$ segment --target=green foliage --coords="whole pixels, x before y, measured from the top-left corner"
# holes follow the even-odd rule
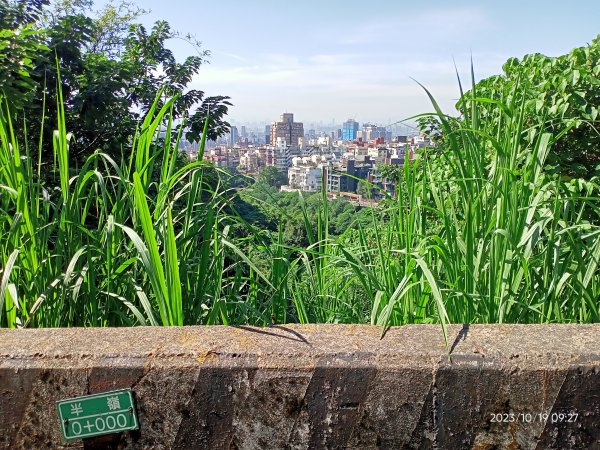
[[[486,123],[485,127],[490,127],[493,122],[499,120],[504,112],[495,102],[513,101],[519,104],[524,102],[524,126],[533,127],[543,121],[544,125],[540,132],[548,132],[557,138],[553,145],[546,162],[548,171],[572,177],[582,177],[589,178],[600,173],[600,35],[587,46],[575,49],[565,55],[554,58],[538,54],[527,55],[520,61],[515,58],[509,59],[503,66],[504,73],[481,81],[474,87],[478,97],[490,100],[480,103],[478,120]],[[458,103],[459,110],[465,115],[470,107],[471,93],[466,93]],[[517,97],[512,101],[511,96]]]
[[[286,245],[294,247],[304,247],[308,245],[310,232],[315,233],[319,210],[322,206],[322,196],[318,193],[279,192],[276,188],[268,186],[263,180],[241,191],[236,200],[235,207],[236,213],[257,228],[274,232],[278,230],[278,222],[283,234],[283,241]],[[356,228],[358,223],[370,223],[371,219],[361,212],[361,207],[356,207],[344,199],[328,200],[329,227],[328,232],[334,236],[340,236],[352,228]],[[309,229],[305,220],[305,214],[308,219]]]
[[[49,3],[49,0],[30,0],[26,1],[18,0],[0,0],[0,25],[0,29],[16,29],[21,26],[35,22],[40,19],[43,7]]]
[[[148,12],[139,7],[133,2],[122,0],[116,4],[112,0],[99,12],[95,22],[94,31],[89,44],[89,51],[93,53],[98,53],[106,56],[112,58],[118,57],[124,51],[124,46],[128,31],[132,24],[141,16]],[[92,0],[76,0],[79,3],[84,3],[78,6],[80,9],[91,8]],[[60,16],[69,15],[73,15],[73,13],[64,13]],[[72,4],[73,0],[62,0]]]
[[[33,92],[37,85],[31,76],[38,55],[48,50],[43,41],[43,32],[35,28],[34,23],[39,18],[43,4],[48,2],[40,0],[29,2],[10,2],[6,0],[0,0],[0,91],[9,102],[18,108],[32,100]]]
[[[34,67],[34,60],[39,53],[47,49],[42,43],[40,37],[40,32],[30,25],[26,25],[17,29],[0,28],[0,91],[11,104],[21,107],[31,100],[33,92],[37,85],[31,77],[31,72]]]
[[[277,167],[269,166],[261,169],[258,175],[257,182],[264,184],[268,186],[274,187],[278,188],[287,183],[287,175],[276,168]]]
[[[99,149],[118,161],[129,153],[138,122],[149,110],[159,92],[163,95],[159,100],[160,105],[168,98],[177,97],[173,107],[173,118],[177,123],[189,116],[185,138],[199,142],[208,118],[207,138],[214,139],[228,130],[229,125],[224,119],[229,105],[228,98],[223,96],[206,97],[203,91],[188,88],[193,76],[197,74],[209,54],[190,40],[191,47],[197,54],[179,63],[166,45],[169,39],[182,37],[164,21],[158,21],[150,31],[134,22],[144,11],[125,1],[110,3],[96,16],[87,16],[91,2],[63,0],[49,10],[44,10],[41,1],[28,17],[30,22],[16,24],[14,29],[3,30],[0,36],[0,86],[11,103],[18,107],[15,111],[20,117],[24,116],[30,129],[43,130],[41,116],[51,123],[56,121],[56,110],[45,98],[56,99],[58,82],[56,67],[57,61],[61,68],[60,82],[65,102],[66,127],[74,134],[75,140],[70,156],[76,164],[82,164],[89,155]],[[42,160],[48,162],[52,155],[50,129],[45,128],[46,135],[41,140],[44,146]],[[17,120],[14,126],[21,127],[22,120]]]

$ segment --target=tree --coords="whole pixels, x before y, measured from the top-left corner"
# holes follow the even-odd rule
[[[39,18],[43,6],[48,0],[33,0],[29,2],[19,2],[4,0],[0,0],[0,91],[10,104],[19,109],[29,101],[31,101],[36,84],[31,77],[31,72],[34,67],[34,61],[38,54],[49,49],[43,45],[43,33],[35,28],[34,24]]]
[[[21,26],[35,22],[40,19],[43,7],[49,4],[49,0],[29,0],[25,1],[21,0],[0,0],[0,24],[2,25],[2,29],[16,29]]]
[[[257,180],[257,182],[262,183],[269,186],[275,187],[279,187],[287,183],[287,176],[282,172],[273,166],[268,166],[260,170]]]
[[[351,226],[356,214],[357,210],[353,205],[348,202],[343,202],[343,209],[339,212],[334,215],[332,213],[333,231],[334,234],[339,235],[345,232]]]
[[[23,101],[14,103],[26,119],[29,130],[40,130],[42,117],[50,124],[55,124],[57,89],[59,81],[63,93],[67,128],[75,136],[70,155],[80,162],[97,149],[110,154],[118,160],[129,148],[139,120],[145,115],[160,92],[161,96],[159,108],[167,98],[176,96],[172,117],[180,127],[187,118],[185,137],[191,141],[199,141],[206,118],[209,113],[207,139],[215,139],[228,130],[229,125],[224,119],[230,104],[226,96],[206,97],[203,91],[188,88],[193,76],[197,73],[210,54],[195,47],[196,54],[179,63],[167,45],[168,40],[179,36],[166,21],[157,21],[150,31],[133,22],[144,12],[127,1],[111,3],[97,16],[90,17],[87,12],[91,7],[90,0],[61,0],[51,9],[42,9],[47,2],[39,1],[37,7],[26,16],[30,22],[19,22],[15,29],[20,31],[30,27],[42,41],[30,44],[22,39],[15,44],[0,35],[0,68],[18,64],[21,59],[31,63],[10,86],[2,81],[4,77],[15,80],[14,71],[3,70],[0,76],[0,86],[6,94]],[[52,126],[45,128],[46,136],[42,139],[47,160],[51,154]],[[7,61],[3,48],[17,48],[19,56]],[[13,4],[15,11],[9,17],[24,17]],[[57,64],[60,69],[60,80],[58,79]],[[22,90],[16,91],[13,84]]]

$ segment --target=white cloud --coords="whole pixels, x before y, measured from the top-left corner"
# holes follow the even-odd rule
[[[229,52],[219,51],[212,51],[214,52],[210,52],[214,55],[223,55],[229,58],[232,58],[238,61],[240,61],[244,63],[249,63],[249,60],[237,54]]]
[[[357,27],[340,29],[335,32],[329,31],[328,36],[337,35],[339,43],[346,45],[378,45],[382,42],[397,42],[399,47],[426,47],[451,41],[461,40],[473,36],[482,30],[491,30],[491,22],[483,10],[475,7],[448,7],[414,11],[408,11],[402,15],[394,15],[390,17],[379,17],[366,21]]]
[[[204,67],[194,79],[195,84],[218,84],[225,88],[229,85],[240,84],[249,89],[260,86],[269,87],[339,91],[350,89],[364,89],[373,85],[387,90],[399,83],[406,82],[411,77],[424,83],[455,80],[455,66],[450,56],[445,61],[421,59],[417,55],[389,62],[363,63],[358,55],[345,55],[314,55],[301,59],[295,56],[273,55],[266,56],[261,63],[228,67],[212,65]],[[482,55],[474,61],[476,72],[485,76],[492,72],[496,72],[506,58],[496,55]],[[469,73],[469,55],[461,55],[456,61],[460,72]]]

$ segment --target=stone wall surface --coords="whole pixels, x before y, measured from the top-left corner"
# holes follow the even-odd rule
[[[0,330],[0,448],[135,448],[234,449],[600,449],[600,325],[495,325],[449,326],[450,359],[439,326],[413,325],[389,329],[381,339],[381,328],[359,325],[285,325],[262,328],[239,326],[156,328]],[[135,394],[140,430],[69,443],[62,440],[55,402],[62,399],[130,387]]]

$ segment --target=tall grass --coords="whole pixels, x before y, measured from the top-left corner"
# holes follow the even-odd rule
[[[467,113],[458,120],[445,116],[428,92],[442,128],[444,143],[440,148],[424,152],[415,163],[405,166],[397,181],[397,197],[388,201],[387,220],[383,226],[376,222],[367,230],[359,229],[357,239],[337,241],[339,258],[329,260],[338,269],[328,269],[334,278],[347,280],[349,267],[354,279],[361,284],[372,308],[370,321],[384,327],[393,324],[440,322],[443,326],[447,323],[496,323],[595,322],[599,321],[600,281],[600,202],[598,180],[563,180],[546,176],[543,168],[550,146],[569,130],[557,136],[543,133],[543,117],[537,122],[525,116],[525,103],[517,84],[507,97],[498,99],[478,98],[475,87],[463,97]],[[493,121],[478,115],[481,104],[494,106],[498,112]]]
[[[66,131],[62,99],[58,99],[59,115],[53,142],[54,164],[49,168],[55,187],[50,189],[42,178],[34,175],[34,156],[26,145],[28,137],[16,135],[7,104],[3,100],[0,114],[0,281],[0,324],[7,326],[44,326],[177,325],[196,323],[268,323],[268,316],[246,307],[241,294],[245,272],[254,265],[238,247],[227,239],[229,218],[222,211],[232,193],[221,187],[225,175],[203,161],[183,162],[178,151],[179,136],[172,135],[171,111],[173,99],[160,105],[158,97],[133,140],[133,149],[130,160],[115,161],[109,155],[98,152],[90,156],[75,174],[69,164],[70,135]],[[161,131],[166,131],[167,137],[162,143],[158,138]],[[35,160],[43,160],[41,143]],[[260,287],[261,296],[273,295]]]
[[[257,229],[234,211],[231,201],[236,192],[227,187],[227,174],[202,161],[186,162],[178,155],[178,138],[170,118],[173,101],[157,99],[133,138],[130,158],[119,161],[96,151],[78,171],[69,166],[69,149],[74,144],[66,128],[62,98],[57,99],[58,117],[53,138],[53,165],[36,170],[36,162],[42,161],[42,141],[35,151],[28,146],[32,134],[18,136],[4,100],[0,112],[0,325],[11,327],[101,326],[318,322],[369,322],[382,326],[417,323],[455,323],[516,322],[599,322],[600,276],[600,210],[598,181],[566,180],[547,176],[542,169],[549,150],[559,136],[542,133],[543,119],[530,120],[517,84],[512,92],[501,98],[479,98],[474,88],[463,98],[466,114],[458,119],[445,116],[430,95],[442,128],[444,145],[424,151],[398,174],[395,197],[388,196],[385,210],[371,209],[371,225],[358,225],[340,236],[330,236],[328,201],[323,187],[316,223],[312,223],[305,204],[303,213],[309,244],[302,248],[285,245],[281,223],[276,233]],[[481,105],[495,108],[495,120],[481,114]]]

